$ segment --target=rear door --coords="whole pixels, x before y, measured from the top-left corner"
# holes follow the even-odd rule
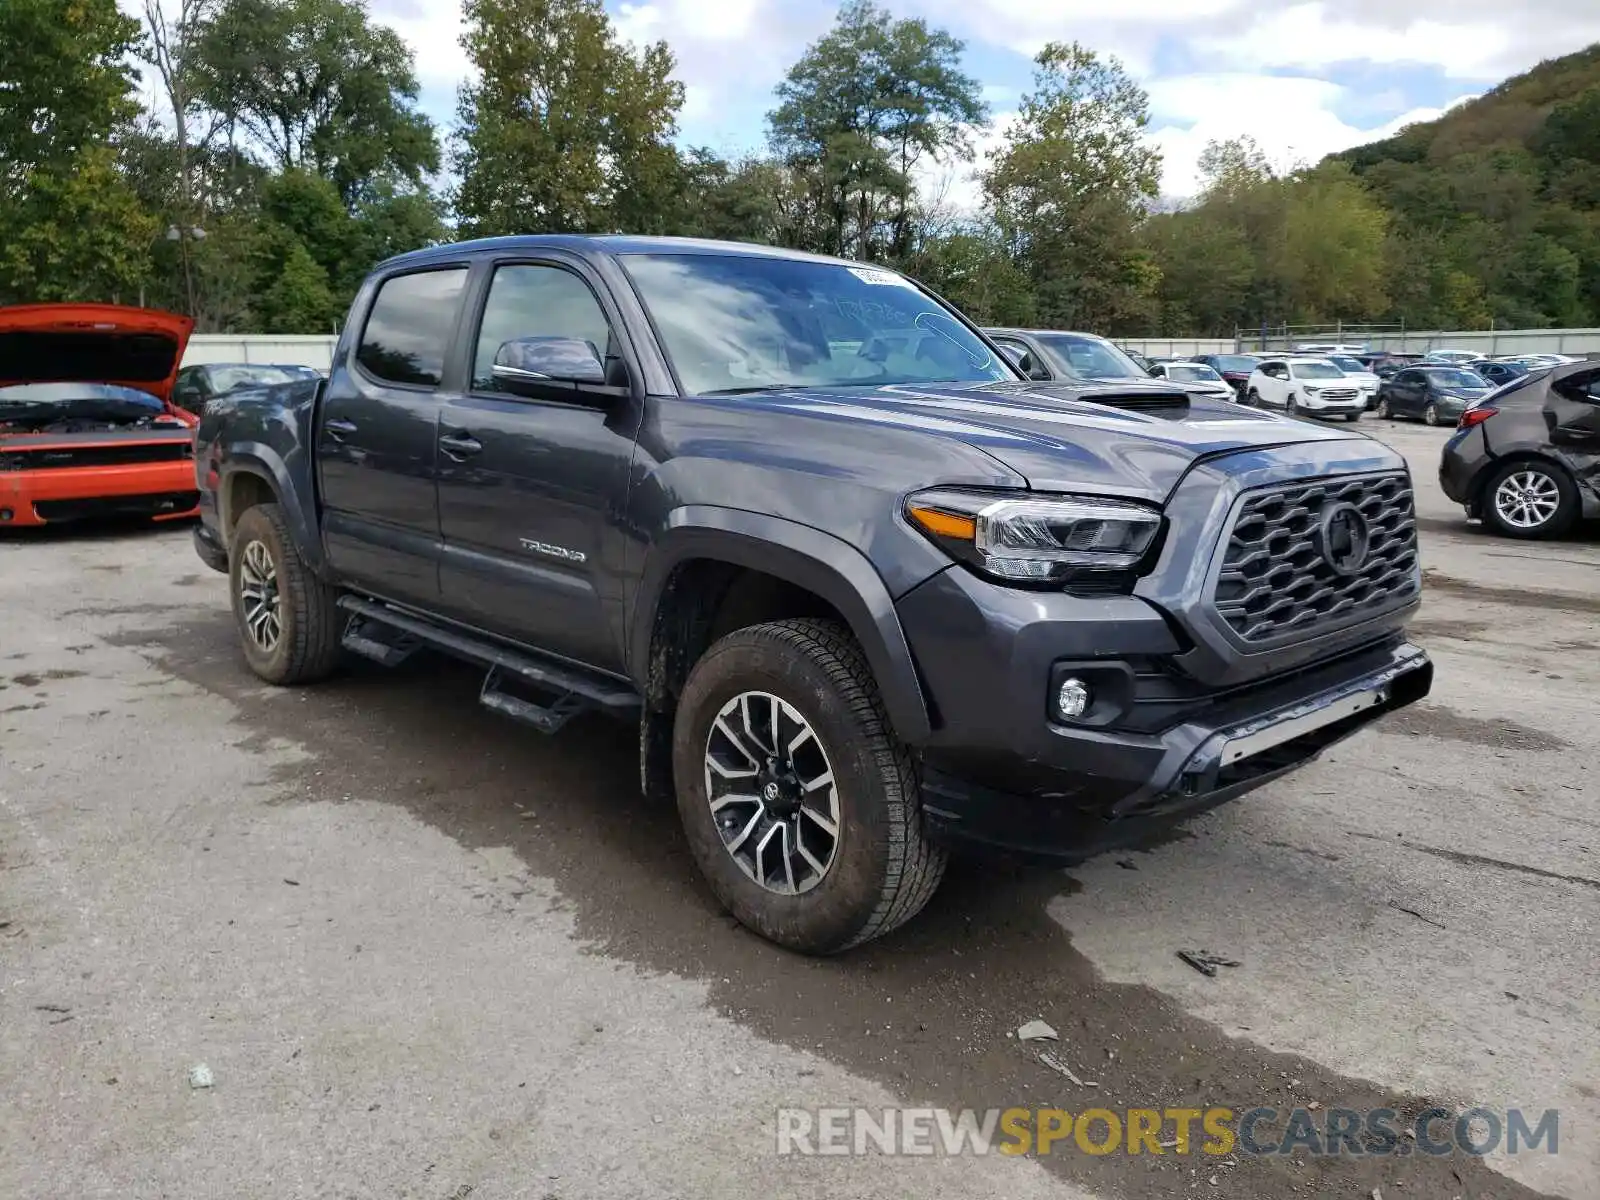
[[[1427,391],[1426,374],[1417,368],[1408,368],[1397,373],[1390,383],[1389,392],[1391,410],[1402,415],[1420,415]]]
[[[343,581],[385,598],[431,606],[439,599],[439,529],[436,487],[438,391],[460,318],[469,270],[463,263],[400,272],[379,280],[362,329],[332,371],[318,415],[316,438],[326,548],[330,564]]]
[[[611,383],[639,379],[619,318],[604,284],[582,260],[552,252],[550,256],[510,258],[484,263],[474,288],[476,317],[468,330],[470,355],[462,388],[448,397],[439,414],[439,486],[442,551],[441,584],[445,609],[459,620],[603,670],[622,672],[624,648],[619,637],[625,536],[621,529],[633,449],[642,410],[637,398],[598,408],[591,403],[524,398],[497,390],[491,370],[499,346],[518,337],[555,336],[585,339],[605,358]]]

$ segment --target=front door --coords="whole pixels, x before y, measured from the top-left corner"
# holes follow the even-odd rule
[[[352,359],[335,363],[318,416],[317,449],[328,561],[342,581],[385,598],[421,604],[437,603],[439,540],[435,470],[439,388],[465,292],[467,268],[460,266],[393,275],[380,283]]]
[[[1571,375],[1550,389],[1548,409],[1550,416],[1552,445],[1590,490],[1600,491],[1600,369]]]
[[[578,402],[524,398],[497,391],[491,369],[501,344],[520,337],[559,336],[586,339],[606,360],[609,375],[618,383],[629,377],[621,345],[602,299],[603,287],[580,263],[550,260],[497,262],[485,285],[464,390],[447,398],[439,415],[439,500],[443,548],[441,583],[446,609],[458,619],[603,670],[622,672],[621,591],[607,582],[622,579],[625,537],[620,527],[641,407],[625,399],[606,409]]]

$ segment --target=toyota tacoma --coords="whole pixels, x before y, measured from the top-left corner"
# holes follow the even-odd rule
[[[1196,397],[1150,380],[1031,382],[962,314],[907,278],[879,267],[754,246],[671,239],[550,235],[437,246],[381,263],[357,294],[326,380],[230,394],[208,405],[196,439],[200,557],[227,575],[245,660],[261,678],[284,685],[324,678],[348,652],[391,665],[427,648],[480,665],[484,705],[550,733],[584,710],[637,721],[643,791],[676,800],[689,847],[716,896],[746,927],[812,954],[840,951],[896,928],[928,902],[953,846],[973,845],[1046,862],[1073,863],[1273,781],[1371,721],[1428,693],[1432,664],[1403,632],[1421,591],[1410,475],[1398,454],[1364,437]]]

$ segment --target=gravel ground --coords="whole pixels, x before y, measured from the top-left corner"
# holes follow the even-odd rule
[[[1409,456],[1417,475],[1428,590],[1414,631],[1439,664],[1435,694],[1284,780],[1192,823],[1175,839],[1061,874],[959,865],[927,913],[900,934],[838,961],[801,960],[747,936],[719,913],[695,877],[673,817],[637,797],[632,732],[595,718],[548,740],[476,708],[472,673],[434,660],[387,672],[359,667],[312,690],[270,690],[247,673],[235,647],[223,580],[197,562],[185,529],[101,529],[0,540],[0,1135],[0,1195],[8,1197],[555,1197],[779,1196],[1236,1197],[1600,1197],[1600,829],[1596,699],[1600,692],[1600,533],[1535,547],[1487,537],[1439,495],[1433,473],[1444,431],[1367,422]],[[808,1158],[774,1154],[774,1110],[785,1105],[1380,1107],[1416,1112],[1433,1104],[1561,1109],[1560,1153],[1497,1157],[1190,1160],[1171,1156]],[[1055,1053],[1098,1088],[1075,1086],[1006,1034],[1036,1016],[1061,1031]],[[1199,946],[1240,962],[1207,979],[1174,956]],[[191,1088],[190,1069],[204,1062],[215,1085]]]

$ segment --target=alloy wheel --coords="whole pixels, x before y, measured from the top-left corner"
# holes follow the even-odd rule
[[[1426,407],[1423,415],[1425,424],[1434,427],[1438,426],[1439,422],[1439,417],[1437,408],[1435,404],[1429,403]]]
[[[1551,521],[1557,513],[1560,503],[1560,491],[1557,481],[1545,472],[1530,468],[1508,475],[1496,488],[1493,500],[1497,514],[1510,526],[1524,530],[1537,529]]]
[[[708,733],[704,756],[706,794],[722,844],[746,876],[767,890],[782,895],[799,895],[813,889],[827,874],[837,855],[841,823],[840,804],[831,764],[819,736],[802,714],[786,701],[767,692],[749,691],[736,695],[721,708]]]
[[[246,631],[254,644],[264,653],[273,654],[282,635],[281,602],[276,567],[268,548],[261,540],[253,540],[244,547],[239,572],[239,590]]]

